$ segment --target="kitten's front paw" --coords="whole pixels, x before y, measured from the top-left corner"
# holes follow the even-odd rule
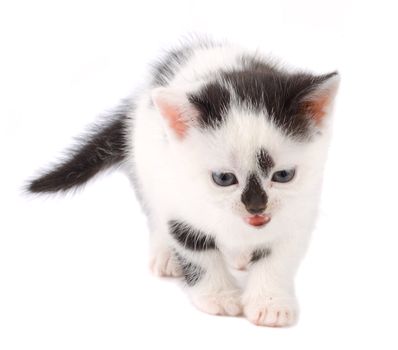
[[[275,297],[264,297],[248,300],[244,305],[244,313],[248,320],[255,324],[260,326],[277,327],[285,327],[294,325],[297,320],[298,309],[296,299],[285,297],[281,298]]]
[[[242,308],[240,298],[240,293],[237,291],[232,291],[230,292],[220,292],[212,294],[206,295],[196,295],[191,298],[194,305],[200,310],[206,313],[214,315],[220,315],[237,316],[242,313]]]
[[[162,277],[178,277],[182,276],[182,271],[179,265],[171,251],[168,249],[166,250],[159,250],[151,257],[150,262],[150,268],[153,273],[157,276]]]

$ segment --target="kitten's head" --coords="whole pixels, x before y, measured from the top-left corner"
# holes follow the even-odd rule
[[[193,87],[175,88],[168,87],[155,89],[153,93],[153,101],[166,122],[166,129],[170,142],[181,160],[183,176],[189,177],[191,185],[205,190],[198,191],[199,195],[207,194],[207,198],[228,215],[238,216],[253,227],[263,227],[292,204],[308,200],[304,197],[311,193],[311,189],[319,184],[327,146],[329,117],[340,78],[337,73],[319,76],[300,73],[294,74],[277,71],[263,71],[243,70],[223,73],[206,82]]]

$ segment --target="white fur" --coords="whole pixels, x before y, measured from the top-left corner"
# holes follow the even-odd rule
[[[322,133],[311,142],[299,142],[287,137],[264,117],[260,117],[246,107],[237,105],[231,111],[226,123],[213,132],[202,132],[199,128],[191,127],[182,141],[174,137],[163,117],[151,103],[150,90],[140,98],[132,117],[130,163],[150,220],[152,247],[152,269],[159,275],[180,275],[181,271],[171,257],[171,248],[178,249],[181,255],[211,271],[195,286],[188,289],[193,303],[201,310],[214,314],[238,315],[243,309],[248,319],[256,324],[270,326],[284,326],[294,324],[297,316],[297,304],[294,293],[294,274],[305,251],[315,221],[323,169],[329,137],[329,122],[323,125]],[[271,183],[270,179],[262,183],[269,198],[267,212],[273,219],[264,228],[254,228],[242,220],[247,213],[240,199],[247,173],[254,167],[255,152],[261,147],[267,149],[275,161],[275,171],[296,166],[297,174],[293,181],[283,184]],[[237,56],[241,50],[226,46],[215,48],[199,48],[190,60],[184,64],[169,84],[169,88],[178,90],[197,87],[221,67],[237,65]],[[181,249],[169,235],[167,223],[171,219],[182,219],[197,228],[213,235],[220,251],[193,253]],[[233,171],[241,181],[236,186],[218,187],[212,182],[210,174],[214,171]],[[244,290],[240,291],[228,269],[232,267],[242,269],[248,268],[248,281]],[[269,245],[273,251],[270,257],[249,266],[251,250]]]

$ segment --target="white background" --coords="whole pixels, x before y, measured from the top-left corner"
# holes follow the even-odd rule
[[[114,1],[2,1],[0,5],[0,138],[1,171],[0,192],[0,349],[186,349],[354,349],[358,348],[397,349],[398,312],[397,143],[397,19],[393,1],[268,1]],[[192,32],[205,33],[250,47],[258,47],[291,65],[323,73],[338,69],[343,77],[335,112],[335,131],[327,167],[320,218],[309,251],[297,277],[297,290],[302,310],[299,325],[288,329],[257,328],[242,318],[213,317],[201,313],[191,306],[179,284],[151,277],[147,265],[148,233],[145,221],[127,179],[120,172],[100,177],[76,195],[29,198],[21,194],[23,182],[42,167],[55,160],[79,133],[103,111],[110,108],[144,82],[147,66],[159,53],[184,35]]]

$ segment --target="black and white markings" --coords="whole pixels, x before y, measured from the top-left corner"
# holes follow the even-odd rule
[[[268,248],[260,248],[253,251],[252,253],[250,262],[253,263],[255,263],[262,259],[266,258],[270,256],[272,252],[270,248],[266,247]]]
[[[188,224],[181,221],[175,220],[170,220],[169,223],[169,231],[173,238],[184,248],[189,250],[198,252],[217,249],[216,244],[214,238],[210,235],[203,232],[192,227]]]
[[[203,268],[198,265],[191,262],[186,258],[179,254],[175,251],[174,253],[176,257],[177,261],[180,266],[182,270],[185,281],[186,282],[188,286],[192,287],[196,285],[201,279],[206,272]]]
[[[231,99],[230,92],[222,85],[216,82],[211,82],[203,86],[200,91],[189,96],[189,100],[199,112],[199,122],[202,128],[211,128],[215,129],[221,125],[229,108]]]
[[[185,222],[176,220],[169,220],[169,231],[172,237],[178,242],[178,246],[174,250],[175,257],[183,272],[184,279],[189,287],[192,287],[199,283],[203,276],[208,273],[204,267],[190,259],[189,254],[201,253],[209,251],[217,251],[221,254],[217,247],[214,239],[212,236],[194,228]],[[271,249],[268,247],[261,247],[251,252],[250,263],[251,265],[263,259],[268,258],[271,254]],[[181,249],[185,249],[188,254],[184,254]]]
[[[264,177],[267,177],[270,173],[271,170],[275,165],[273,158],[270,155],[264,148],[261,148],[257,153],[256,155],[258,167],[259,167],[261,172]]]
[[[214,239],[212,236],[194,228],[188,224],[184,222],[176,220],[171,220],[169,223],[169,231],[171,235],[178,243],[181,248],[193,253],[198,253],[218,250]],[[206,272],[204,268],[197,264],[189,260],[189,258],[178,253],[177,249],[175,249],[174,253],[181,268],[187,285],[191,287],[195,285],[199,282]]]
[[[65,192],[73,188],[81,187],[94,176],[102,171],[122,163],[128,155],[128,148],[127,131],[130,118],[129,114],[133,108],[131,100],[126,100],[107,117],[103,125],[93,125],[90,131],[80,137],[75,147],[68,151],[63,160],[33,180],[28,183],[27,190],[33,193],[48,193]]]

